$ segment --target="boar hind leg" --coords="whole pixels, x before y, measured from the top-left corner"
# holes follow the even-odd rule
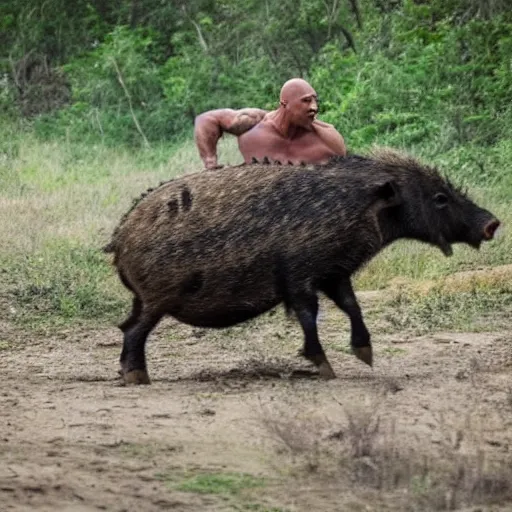
[[[158,323],[162,315],[146,312],[142,307],[139,301],[138,305],[134,299],[134,310],[131,316],[120,326],[124,334],[123,349],[120,357],[121,371],[125,384],[150,384],[150,381],[146,366],[145,351],[145,344],[148,336],[151,331]]]
[[[357,358],[369,365],[372,366],[372,348],[370,340],[370,335],[363,320],[361,310],[355,295],[349,278],[333,278],[326,279],[320,288],[329,298],[335,302],[338,307],[348,315],[351,323],[351,343],[352,349]]]
[[[142,311],[142,303],[140,299],[136,296],[133,300],[132,305],[132,311],[130,315],[123,323],[119,324],[119,328],[123,333],[125,332],[136,323]]]
[[[319,340],[317,327],[318,301],[316,294],[296,300],[292,300],[291,307],[295,312],[303,330],[305,338],[302,355],[314,363],[318,368],[320,376],[325,379],[330,379],[335,378],[334,372],[326,357]]]

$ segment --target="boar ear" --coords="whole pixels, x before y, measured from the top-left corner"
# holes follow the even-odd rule
[[[378,184],[376,191],[377,197],[385,202],[386,207],[396,206],[402,203],[403,199],[398,185],[395,180],[391,179],[382,183]]]

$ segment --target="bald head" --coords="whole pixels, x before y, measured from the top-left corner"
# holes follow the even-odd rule
[[[315,91],[308,82],[302,79],[298,78],[294,78],[287,81],[283,86],[280,93],[280,103],[286,103],[308,95],[316,95]]]
[[[311,130],[314,121],[318,112],[318,100],[316,92],[309,83],[302,79],[298,78],[293,78],[285,83],[281,89],[279,112],[282,119],[286,120],[287,126],[293,125],[301,127],[307,130]]]

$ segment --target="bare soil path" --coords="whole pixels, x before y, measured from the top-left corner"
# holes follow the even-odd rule
[[[319,380],[313,367],[295,355],[302,342],[298,327],[279,311],[242,327],[221,331],[201,331],[166,319],[148,341],[148,365],[152,386],[122,387],[117,377],[121,335],[116,328],[69,330],[45,337],[22,335],[9,324],[0,324],[1,358],[0,394],[0,511],[133,511],[175,510],[180,511],[291,511],[442,510],[447,508],[472,511],[512,510],[512,483],[507,487],[506,476],[512,477],[512,332],[440,333],[418,337],[402,333],[380,334],[376,325],[370,326],[373,335],[376,365],[371,370],[347,352],[347,323],[342,314],[323,302],[320,332],[326,351],[338,378],[330,382]],[[434,474],[453,476],[449,466],[457,456],[464,475],[444,490],[436,490]],[[407,474],[416,470],[411,460],[422,461],[429,474],[416,481]],[[368,296],[366,310],[376,298]]]

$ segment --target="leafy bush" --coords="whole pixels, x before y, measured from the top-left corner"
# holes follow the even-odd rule
[[[106,6],[80,0],[73,11],[60,0],[37,1],[33,10],[11,1],[0,9],[5,42],[13,47],[12,55],[0,54],[0,71],[5,73],[6,86],[0,85],[0,105],[13,113],[16,77],[10,75],[12,58],[24,60],[33,51],[51,66],[61,66],[73,90],[71,104],[54,113],[40,115],[36,121],[37,134],[47,138],[55,137],[139,148],[149,143],[173,141],[191,134],[195,115],[212,108],[249,106],[274,109],[282,83],[293,76],[305,76],[322,96],[322,118],[334,124],[344,135],[350,149],[358,150],[375,142],[397,146],[418,147],[433,154],[449,152],[460,145],[491,146],[512,134],[512,72],[509,61],[512,50],[512,16],[504,0],[492,2],[452,0],[385,2],[373,0],[328,3],[320,1],[216,2],[197,0],[179,6],[148,0]]]
[[[411,24],[410,18],[393,17],[390,39],[393,43],[377,45],[369,32],[360,56],[348,55],[333,44],[325,45],[312,68],[312,83],[330,100],[323,103],[323,117],[338,127],[345,134],[351,146],[360,147],[376,141],[399,146],[411,146],[428,143],[435,143],[437,150],[446,151],[456,146],[470,142],[487,145],[495,143],[511,125],[512,75],[510,64],[512,25],[499,19],[490,21],[477,20],[460,27],[451,27],[445,21],[427,29],[421,24]]]

